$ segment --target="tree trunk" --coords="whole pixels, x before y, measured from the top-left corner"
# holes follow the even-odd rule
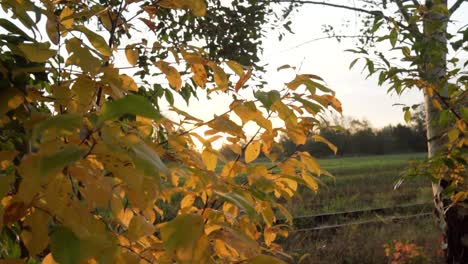
[[[447,8],[447,0],[427,0],[426,5],[430,9],[424,21],[424,44],[426,48],[422,54],[425,62],[420,69],[421,77],[437,90],[439,95],[443,98],[448,95],[447,86],[447,24],[450,16],[437,11],[437,4],[443,4]],[[448,182],[442,180],[437,183],[433,183],[432,185],[436,216],[440,227],[444,236],[442,245],[444,250],[447,263],[468,263],[468,245],[462,241],[468,241],[468,217],[459,206],[455,206],[449,207],[451,201],[443,196],[443,190],[448,186]],[[434,107],[433,100],[437,100],[441,101],[441,99],[425,93],[425,101],[427,128],[428,150],[428,157],[431,158],[446,151],[446,128],[441,126],[438,121],[439,110]],[[445,208],[450,208],[446,211],[445,212]]]

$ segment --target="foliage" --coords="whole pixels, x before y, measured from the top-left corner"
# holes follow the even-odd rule
[[[321,125],[318,120],[322,111],[330,106],[341,112],[341,104],[316,75],[300,74],[280,91],[253,90],[254,97],[243,97],[241,92],[249,87],[250,69],[234,61],[221,62],[211,60],[205,50],[181,43],[174,49],[171,40],[159,35],[139,35],[140,27],[154,25],[168,9],[175,9],[191,18],[204,15],[207,7],[203,0],[163,0],[153,3],[141,1],[83,1],[66,2],[5,0],[0,3],[6,15],[0,22],[0,77],[0,134],[2,139],[0,157],[0,196],[1,258],[26,262],[61,263],[216,263],[221,262],[284,263],[273,255],[283,254],[275,239],[287,235],[287,226],[275,224],[278,217],[292,218],[281,203],[292,198],[299,184],[303,184],[316,191],[320,167],[310,153],[302,152],[277,160],[282,148],[277,141],[280,134],[285,133],[298,145],[305,143],[309,131]],[[228,111],[209,120],[202,120],[178,108],[173,93],[178,94],[187,101],[202,94],[226,93],[234,97]],[[226,139],[238,157],[228,161],[213,148],[213,142]],[[251,162],[261,153],[276,163],[278,170]],[[247,138],[246,123],[255,123],[259,129],[251,138]],[[274,127],[271,118],[279,118],[283,124]],[[246,175],[247,181],[237,182],[236,175]],[[204,135],[198,134],[195,129],[206,129]],[[180,198],[176,208],[168,207]],[[204,148],[197,151],[197,140]],[[127,66],[120,58],[128,59]]]
[[[371,26],[368,33],[372,35],[375,42],[381,44],[389,44],[392,52],[397,52],[402,54],[396,58],[377,50],[373,53],[361,47],[349,51],[363,56],[353,61],[350,67],[355,66],[356,62],[360,61],[364,62],[364,69],[371,75],[377,75],[379,85],[388,85],[388,91],[401,94],[408,89],[416,88],[422,91],[426,97],[426,111],[431,120],[428,120],[429,134],[428,142],[437,148],[437,155],[431,155],[429,163],[446,164],[430,173],[435,181],[443,181],[452,187],[442,195],[452,198],[458,192],[466,192],[465,178],[458,175],[466,175],[466,148],[468,144],[467,131],[468,117],[464,114],[466,110],[468,79],[466,73],[466,68],[468,64],[459,62],[460,58],[466,54],[467,28],[460,28],[454,35],[447,32],[447,24],[458,7],[454,5],[452,9],[448,9],[447,4],[442,1],[429,1],[425,4],[411,4],[404,1],[393,1],[393,8],[398,11],[396,16],[386,16],[382,11],[380,15],[371,16],[366,19]],[[411,113],[418,106],[406,106],[402,108],[405,113],[405,120],[410,121]],[[449,57],[447,43],[456,53],[453,57]],[[379,2],[375,1],[372,7],[382,8]],[[405,66],[398,66],[397,58]],[[451,163],[444,163],[445,159],[451,159]],[[457,189],[454,193],[451,188]]]
[[[424,93],[427,122],[428,162],[423,167],[433,182],[434,199],[439,225],[445,236],[443,248],[445,249],[447,263],[464,263],[468,261],[467,246],[465,242],[466,230],[461,231],[468,221],[466,210],[467,197],[467,172],[468,118],[466,114],[468,79],[466,68],[468,64],[459,59],[466,55],[468,39],[468,30],[465,25],[451,33],[448,26],[452,21],[452,16],[465,1],[458,0],[448,5],[448,1],[441,0],[413,1],[396,0],[392,1],[361,1],[369,5],[366,10],[358,9],[369,16],[364,20],[365,32],[379,45],[387,44],[390,48],[388,53],[378,49],[370,49],[363,45],[349,51],[359,55],[351,64],[351,68],[359,61],[364,62],[364,70],[378,78],[378,85],[388,85],[388,91],[400,94],[409,89],[418,89]],[[411,117],[411,107],[406,105],[403,109],[407,122]],[[386,10],[395,11],[391,13]]]
[[[406,243],[399,241],[394,241],[390,244],[384,244],[385,254],[389,259],[389,263],[393,264],[406,263],[410,264],[411,263],[427,263],[428,259],[421,254],[421,247],[419,247],[413,243]]]

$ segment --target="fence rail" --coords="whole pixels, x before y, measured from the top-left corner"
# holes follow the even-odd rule
[[[292,232],[308,232],[340,228],[357,225],[393,223],[415,218],[428,217],[432,215],[432,203],[416,203],[414,204],[410,204],[398,206],[390,207],[375,208],[363,210],[358,210],[312,215],[297,216],[293,218],[293,224],[295,228]],[[352,220],[364,216],[373,218],[371,219],[352,221]],[[284,220],[278,220],[278,223],[284,223]]]
[[[431,213],[421,213],[417,214],[407,215],[401,216],[397,216],[383,217],[375,219],[361,221],[347,222],[349,223],[330,225],[326,225],[308,228],[304,228],[296,229],[290,231],[291,233],[310,232],[333,229],[337,229],[352,226],[358,225],[381,224],[387,224],[391,222],[394,223],[414,218],[419,218],[428,217],[434,215]]]

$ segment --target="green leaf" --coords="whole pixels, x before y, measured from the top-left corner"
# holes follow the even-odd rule
[[[0,26],[2,27],[11,33],[22,36],[23,37],[28,40],[32,41],[34,40],[30,37],[23,31],[14,24],[8,20],[3,18],[1,19],[0,20]]]
[[[462,106],[460,111],[462,116],[463,120],[468,121],[468,107]]]
[[[108,44],[104,38],[98,34],[90,30],[85,27],[80,25],[81,26],[76,26],[76,28],[75,29],[85,34],[88,39],[93,46],[97,50],[102,54],[106,56],[112,56],[112,52]]]
[[[142,168],[146,175],[154,176],[154,171],[161,172],[166,175],[171,175],[168,169],[162,161],[157,153],[152,149],[145,143],[142,141],[137,144],[131,146],[132,149],[135,155],[133,159],[137,166]]]
[[[238,194],[234,193],[222,193],[216,192],[219,196],[223,198],[227,201],[239,207],[244,209],[247,214],[250,218],[255,218],[256,214],[256,212],[254,208],[245,198]]]
[[[101,60],[96,57],[92,55],[89,49],[82,47],[79,39],[75,38],[65,40],[67,52],[73,54],[66,59],[65,65],[76,65],[82,68],[83,72],[88,72],[94,75],[98,73],[101,67]]]
[[[201,215],[189,214],[183,214],[176,217],[176,218],[164,225],[161,229],[161,235],[164,245],[168,250],[173,251],[180,249],[194,248],[196,244],[203,234],[203,219]]]
[[[449,143],[453,143],[454,142],[458,139],[460,132],[457,128],[452,128],[454,129],[450,129],[447,133],[447,135],[449,139]]]
[[[174,105],[174,98],[172,93],[169,89],[165,89],[164,91],[164,95],[169,104],[172,106]]]
[[[357,58],[355,59],[350,63],[349,68],[351,70],[357,62],[359,59],[360,58]]]
[[[389,39],[392,46],[394,48],[397,42],[398,37],[398,33],[396,29],[394,27],[390,33],[389,38]]]
[[[80,252],[81,244],[80,240],[71,230],[66,227],[62,226],[57,226],[54,230],[51,236],[51,252],[54,260],[61,264],[79,264],[81,255]]]
[[[27,59],[33,62],[45,62],[50,59],[50,58],[56,54],[56,50],[50,50],[47,44],[45,43],[38,43],[32,44],[26,43],[22,43],[18,45],[18,47],[24,54]]]
[[[77,129],[81,127],[83,119],[81,115],[77,114],[63,114],[61,115],[53,116],[41,122],[34,127],[32,134],[32,140],[36,140],[39,135],[43,132],[47,130],[54,130],[57,132],[65,131],[68,132],[72,132]]]
[[[85,152],[84,150],[76,146],[72,145],[67,145],[62,149],[50,155],[42,157],[40,161],[40,166],[39,170],[42,175],[47,175],[51,172],[57,171],[62,169],[68,165],[72,164],[81,159]]]
[[[254,96],[262,103],[265,108],[269,110],[273,104],[275,102],[281,98],[279,91],[273,90],[268,92],[259,91],[255,92]]]
[[[406,123],[409,123],[411,119],[411,112],[408,110],[406,110],[404,115],[404,119]]]
[[[103,106],[100,117],[99,116],[98,126],[107,120],[117,119],[126,114],[137,115],[157,120],[161,118],[160,114],[148,100],[144,97],[130,94],[124,97],[114,101],[108,102]]]

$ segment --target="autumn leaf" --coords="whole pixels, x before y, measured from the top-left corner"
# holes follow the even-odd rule
[[[138,62],[139,54],[138,49],[136,49],[134,45],[127,45],[125,49],[125,54],[128,61],[132,66],[135,66]]]
[[[209,149],[204,149],[202,153],[202,159],[208,171],[214,171],[216,167],[217,161],[217,155],[213,150]]]
[[[177,215],[179,216],[168,222],[161,227],[161,237],[165,247],[171,252],[178,253],[177,251],[183,251],[178,254],[188,254],[193,255],[197,243],[203,235],[203,219],[200,215],[190,214]]]
[[[89,41],[96,50],[98,50],[102,55],[107,56],[112,56],[112,52],[108,44],[104,38],[100,35],[96,33],[81,25],[75,27],[76,30],[81,32],[85,34]]]
[[[19,43],[18,47],[24,54],[27,59],[33,62],[45,62],[51,58],[52,56],[56,55],[56,51],[49,49],[48,45],[45,43],[36,43],[32,44],[26,43]]]
[[[252,162],[253,161],[258,157],[260,153],[261,145],[260,141],[252,141],[247,147],[245,151],[245,162],[248,163]]]
[[[162,7],[174,9],[188,9],[196,16],[204,16],[206,12],[206,4],[204,0],[162,0],[157,2],[158,5]]]
[[[160,69],[166,76],[167,80],[168,80],[171,87],[177,91],[181,90],[182,85],[182,81],[181,76],[177,69],[169,65],[169,63],[162,61],[157,61],[159,62],[154,62],[154,65]]]

